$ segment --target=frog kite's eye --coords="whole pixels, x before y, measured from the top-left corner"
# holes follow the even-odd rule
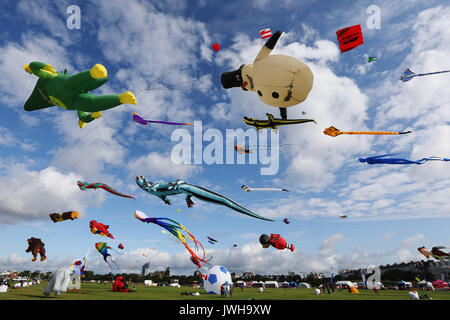
[[[279,94],[277,92],[273,92],[272,95],[272,97],[276,99],[279,98]]]

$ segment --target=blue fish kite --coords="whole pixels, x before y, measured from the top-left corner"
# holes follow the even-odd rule
[[[415,164],[420,165],[428,161],[450,161],[450,158],[434,157],[424,158],[415,161],[402,158],[385,158],[387,157],[395,154],[388,154],[384,155],[376,156],[364,158],[359,158],[359,161],[364,163],[365,161],[369,164]]]
[[[205,188],[189,184],[183,181],[179,180],[173,183],[172,182],[162,183],[152,183],[151,181],[147,181],[143,176],[136,177],[136,182],[140,188],[149,193],[158,197],[170,206],[171,202],[166,198],[168,196],[186,193],[186,202],[188,207],[192,207],[195,203],[191,197],[195,197],[201,200],[214,203],[220,205],[226,206],[234,210],[252,217],[268,221],[273,221],[273,220],[265,218],[252,212],[224,196]]]
[[[442,71],[428,73],[418,74],[415,73],[409,69],[406,69],[402,75],[401,74],[400,79],[402,82],[406,82],[410,80],[414,77],[421,76],[432,75],[437,74],[450,72],[450,70],[446,70]]]

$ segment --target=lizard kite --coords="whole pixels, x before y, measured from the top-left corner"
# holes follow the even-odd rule
[[[152,183],[151,181],[147,181],[145,177],[141,176],[136,178],[136,182],[140,188],[149,193],[158,197],[170,206],[171,202],[167,198],[167,196],[175,195],[184,193],[187,194],[186,201],[188,207],[192,207],[195,203],[192,198],[193,196],[204,201],[226,206],[234,210],[252,217],[268,221],[273,221],[273,220],[265,218],[252,212],[224,196],[205,188],[189,184],[178,179],[175,183],[170,182],[164,183]]]
[[[265,113],[268,118],[267,120],[259,120],[254,118],[244,117],[244,122],[248,125],[255,127],[259,132],[263,129],[268,129],[270,128],[274,130],[277,130],[278,126],[287,125],[297,124],[309,122],[313,122],[316,123],[315,120],[309,119],[286,119],[286,120],[278,118],[274,118],[273,114]]]
[[[94,189],[101,188],[113,194],[123,197],[135,199],[133,196],[127,195],[119,192],[114,189],[106,184],[98,182],[89,184],[88,182],[77,181],[77,184],[81,190],[90,189]]]

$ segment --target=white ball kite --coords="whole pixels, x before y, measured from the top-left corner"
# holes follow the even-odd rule
[[[207,293],[221,295],[221,288],[222,284],[228,285],[232,285],[232,280],[230,272],[223,266],[217,265],[209,268],[206,274],[206,280],[202,278],[202,284],[204,288]]]

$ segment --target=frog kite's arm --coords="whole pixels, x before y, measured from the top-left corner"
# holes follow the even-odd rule
[[[47,80],[48,79],[52,79],[58,76],[57,72],[54,69],[51,65],[36,61],[24,66],[25,71],[30,74],[33,74],[37,76],[41,79]]]

